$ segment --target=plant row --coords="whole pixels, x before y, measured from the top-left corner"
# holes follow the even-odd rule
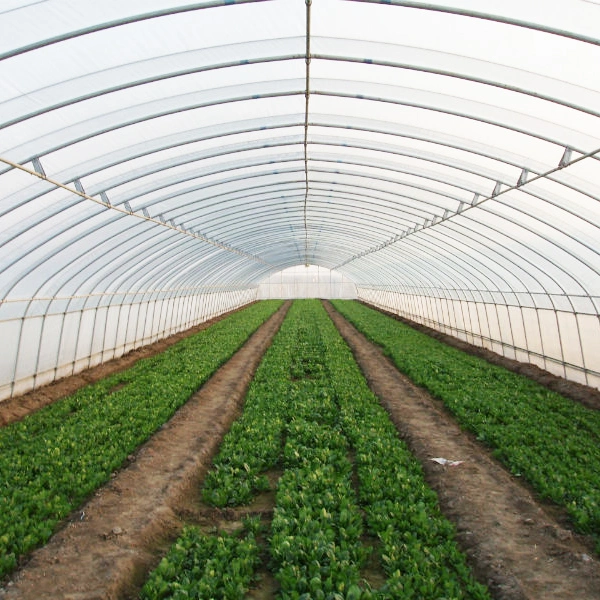
[[[343,427],[355,451],[355,461],[359,484],[359,501],[365,512],[368,531],[377,536],[381,544],[381,562],[388,579],[381,591],[384,598],[422,599],[429,598],[463,598],[482,599],[489,598],[487,590],[473,579],[464,556],[455,543],[455,531],[453,525],[440,513],[436,494],[425,484],[421,468],[397,434],[396,430],[383,408],[369,397],[364,379],[353,367],[344,378],[345,369],[340,360],[339,378],[339,399]],[[339,355],[340,359],[350,352],[345,348]]]
[[[248,519],[242,531],[230,534],[210,535],[203,534],[198,527],[189,526],[184,528],[179,538],[162,560],[142,589],[140,596],[141,600],[151,600],[195,598],[201,599],[218,598],[243,598],[246,590],[253,579],[256,566],[260,563],[259,548],[255,535],[260,525],[259,520]]]
[[[600,536],[600,413],[582,406],[522,376],[446,345],[358,302],[334,301],[334,307],[370,339],[379,345],[401,371],[444,403],[461,424],[494,450],[494,454],[516,475],[525,477],[541,495],[567,508],[577,530]]]
[[[398,436],[392,423],[369,389],[350,352],[318,301],[296,301],[261,363],[247,395],[244,413],[225,438],[203,491],[205,500],[223,506],[247,503],[266,486],[265,471],[277,465],[284,470],[278,484],[269,541],[270,567],[280,584],[281,599],[332,599],[367,600],[371,598],[459,598],[488,599],[487,590],[473,580],[464,558],[454,542],[454,528],[439,512],[436,496],[424,483],[422,470]],[[379,590],[372,589],[364,565],[370,550],[364,542],[367,534],[377,538],[377,560],[388,581]]]
[[[132,368],[89,386],[17,422],[0,429],[0,578],[14,568],[20,555],[47,541],[58,522],[110,477],[111,472],[122,465],[125,459],[178,409],[245,341],[281,304],[275,301],[253,305],[228,317],[205,330],[178,343],[159,355],[138,361]]]
[[[335,597],[336,593],[345,598],[349,594],[357,598],[362,597],[362,590],[358,585],[361,578],[361,569],[368,555],[367,548],[362,544],[363,522],[352,480],[352,464],[348,457],[348,442],[339,426],[339,418],[333,410],[329,419],[318,418],[315,422],[311,417],[324,402],[333,403],[332,398],[315,395],[318,384],[310,381],[305,394],[296,396],[295,400],[302,405],[290,407],[296,415],[289,421],[283,455],[284,472],[278,483],[270,540],[271,567],[281,587],[281,598],[295,599],[303,597],[319,600]]]
[[[379,593],[379,597],[411,599],[456,598],[485,599],[490,598],[487,589],[474,580],[463,554],[455,543],[455,528],[440,512],[436,494],[425,482],[421,466],[398,435],[395,426],[372,392],[348,348],[328,317],[322,324],[323,334],[328,336],[328,367],[340,414],[341,427],[354,450],[357,473],[359,502],[365,512],[367,530],[378,538],[381,544],[380,559],[388,580]]]

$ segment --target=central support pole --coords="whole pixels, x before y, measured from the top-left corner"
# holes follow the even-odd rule
[[[311,12],[311,6],[312,0],[305,0],[306,4],[306,53],[305,57],[306,67],[305,100],[304,140],[304,159],[305,181],[305,192],[303,212],[304,227],[305,233],[304,262],[307,267],[310,263],[308,256],[308,236],[307,209],[309,189],[308,162],[308,154],[307,150],[308,142],[309,109],[310,87],[310,63],[311,59],[310,50],[310,34]]]

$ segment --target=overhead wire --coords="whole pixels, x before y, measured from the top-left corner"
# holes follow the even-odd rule
[[[111,210],[138,218],[172,230],[184,235],[198,239],[215,247],[253,260],[266,265],[270,264],[262,258],[219,241],[214,240],[200,233],[189,230],[182,226],[174,225],[156,218],[144,215],[122,207],[114,205],[104,199],[91,196],[80,190],[49,178],[45,173],[42,173],[0,156],[0,161],[8,166],[38,178],[56,187],[76,195],[86,200],[91,201],[104,207]]]

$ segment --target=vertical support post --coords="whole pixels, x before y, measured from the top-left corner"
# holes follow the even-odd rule
[[[92,328],[88,353],[88,368],[90,368],[92,359],[94,341],[95,337],[97,318],[98,320],[98,314],[99,300],[94,309],[94,314]]]
[[[75,337],[75,341],[73,350],[72,367],[71,374],[74,374],[76,372],[77,354],[80,338],[81,332],[81,328],[83,317],[83,309],[78,310],[79,317],[77,327],[77,332]],[[69,305],[71,302],[69,300]]]

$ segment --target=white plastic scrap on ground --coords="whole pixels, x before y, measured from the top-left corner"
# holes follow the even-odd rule
[[[446,466],[450,466],[452,467],[457,466],[463,463],[465,461],[457,460],[450,460],[445,458],[437,457],[435,458],[431,458],[430,460],[442,465]]]

